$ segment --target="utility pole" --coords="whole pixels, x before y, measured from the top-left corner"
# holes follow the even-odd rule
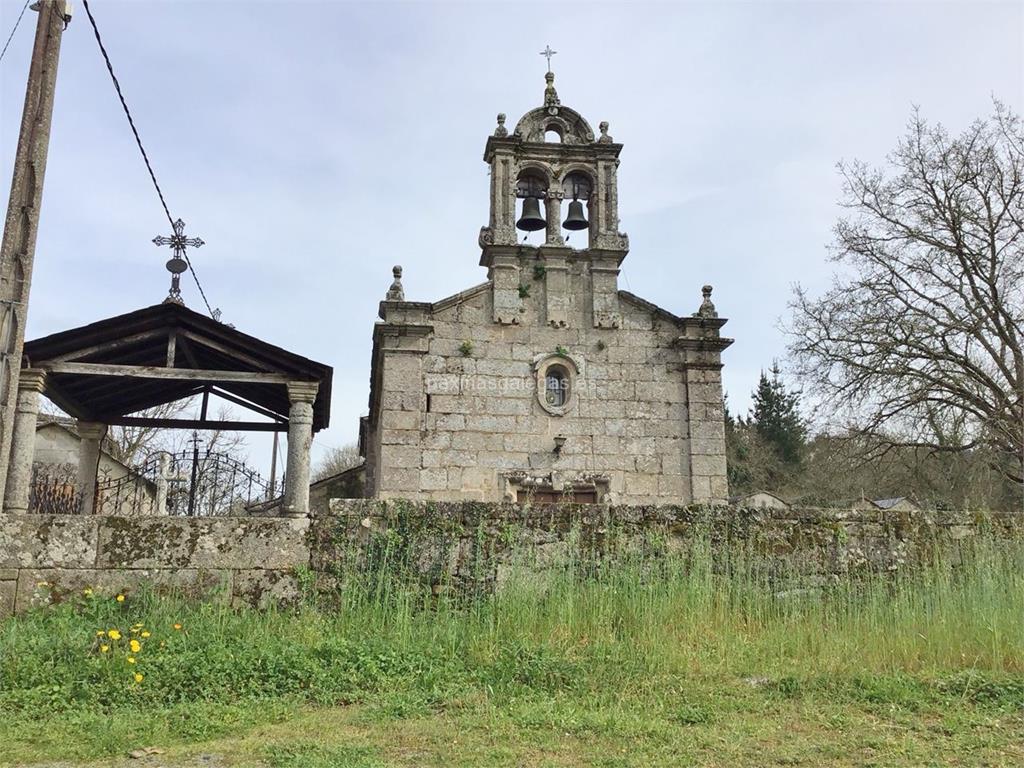
[[[11,190],[0,251],[0,500],[6,484],[26,323],[44,177],[48,153],[60,45],[63,32],[71,17],[70,0],[39,0],[30,7],[39,14],[13,171]]]

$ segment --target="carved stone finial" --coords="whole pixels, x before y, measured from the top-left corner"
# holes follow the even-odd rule
[[[607,121],[601,121],[599,124],[599,129],[601,134],[598,140],[598,143],[610,143],[613,141],[612,137],[608,134],[609,124]]]
[[[505,137],[508,135],[508,131],[505,126],[506,116],[503,112],[497,115],[497,127],[494,133],[495,137]]]
[[[548,107],[560,105],[560,101],[556,90],[554,86],[554,72],[548,71],[545,75],[545,80],[547,84],[545,89],[544,102],[544,106]]]
[[[713,289],[711,285],[703,285],[702,290],[703,300],[698,311],[694,315],[695,317],[708,318],[717,318],[718,316],[715,306],[711,299]]]
[[[404,291],[401,280],[402,274],[402,267],[399,265],[395,265],[392,270],[394,279],[386,294],[385,301],[396,301],[400,302],[405,300]]]

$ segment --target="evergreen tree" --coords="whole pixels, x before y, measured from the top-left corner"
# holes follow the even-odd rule
[[[789,468],[799,467],[806,444],[807,428],[799,412],[799,393],[787,391],[781,380],[778,366],[776,362],[771,369],[771,379],[762,371],[758,385],[753,394],[753,407],[751,411],[750,421],[759,436],[774,449],[782,463]]]

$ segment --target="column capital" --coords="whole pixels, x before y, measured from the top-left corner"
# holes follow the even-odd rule
[[[84,440],[88,439],[95,440],[99,440],[103,438],[107,429],[107,425],[99,422],[85,421],[76,419],[75,423],[78,434]]]
[[[287,389],[290,403],[308,403],[312,404],[315,400],[319,389],[319,382],[296,381],[287,383]]]
[[[29,390],[37,392],[42,392],[45,386],[46,372],[40,369],[27,368],[19,371],[18,376],[18,388],[21,392]]]

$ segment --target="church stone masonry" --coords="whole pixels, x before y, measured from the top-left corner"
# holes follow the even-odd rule
[[[581,114],[561,104],[548,71],[543,105],[526,113],[509,134],[503,113],[483,155],[491,169],[490,221],[480,232],[481,264],[489,270],[487,282],[435,303],[406,302],[398,266],[374,327],[369,415],[361,421],[360,442],[365,461],[366,496],[377,498],[502,501],[557,500],[626,504],[724,502],[727,492],[720,354],[732,341],[719,335],[725,320],[718,317],[707,285],[697,312],[681,318],[617,287],[620,266],[628,251],[628,237],[619,231],[617,173],[621,148],[602,121],[597,137]],[[522,242],[517,227],[530,233]]]

